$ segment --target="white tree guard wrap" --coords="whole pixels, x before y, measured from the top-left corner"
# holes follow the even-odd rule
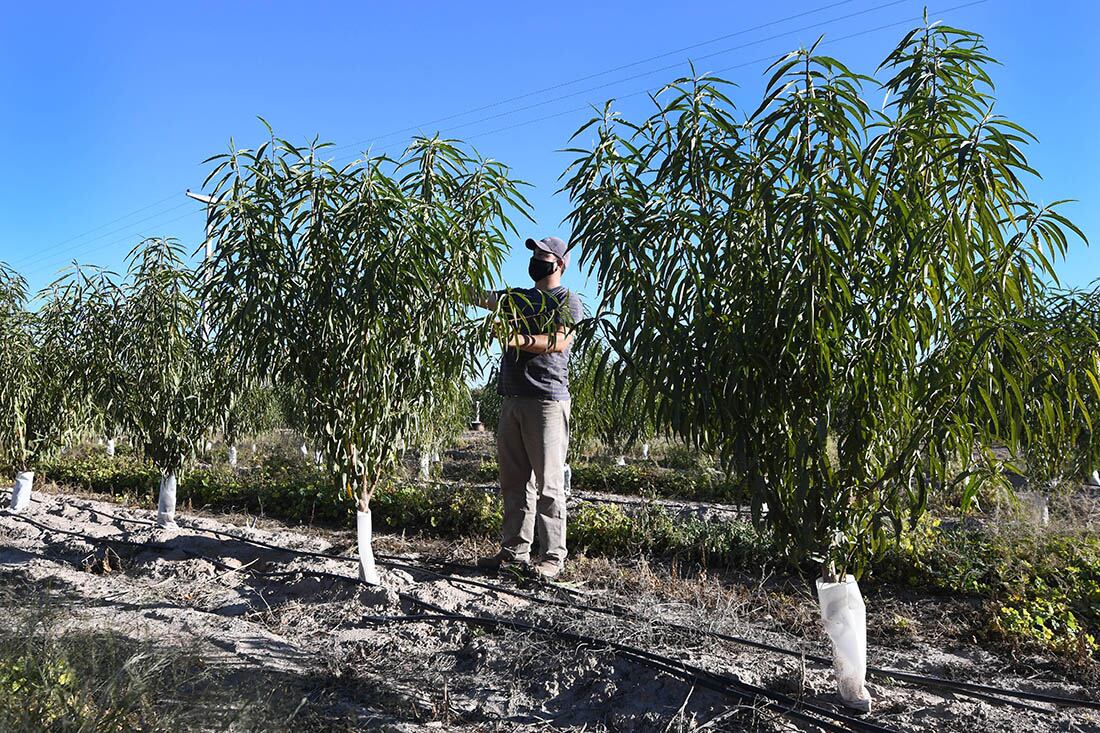
[[[251,443],[251,451],[254,456],[257,452],[257,445],[255,442]]]
[[[303,457],[308,457],[309,453],[307,446],[304,442],[300,447],[300,451]]]
[[[627,465],[625,456],[621,455],[617,457],[615,465],[618,466],[625,466]]]
[[[1048,526],[1050,522],[1049,505],[1048,497],[1044,496],[1039,497],[1038,516],[1039,523],[1043,526]]]
[[[159,527],[173,528],[177,526],[175,520],[177,478],[175,474],[170,474],[161,478],[158,499],[158,511],[156,523]]]
[[[1049,498],[1040,492],[1029,492],[1026,498],[1029,505],[1031,517],[1035,522],[1041,526],[1048,526],[1050,521],[1049,508]]]
[[[230,446],[228,450],[228,464],[232,467],[236,467],[238,463],[238,452],[236,446]]]
[[[1100,471],[1094,470],[1089,477],[1088,482],[1091,486],[1100,487]]]
[[[13,512],[21,512],[30,506],[32,492],[34,475],[33,471],[16,472],[14,487],[12,487],[12,493],[10,503],[10,510]]]
[[[823,625],[833,644],[835,670],[840,697],[848,707],[863,711],[870,711],[872,699],[865,685],[866,675],[866,614],[864,602],[854,577],[848,574],[842,582],[829,583],[820,578],[816,582]]]
[[[115,439],[111,438],[107,440],[106,449],[106,453],[108,457],[114,457],[116,452],[116,443]]]
[[[648,460],[649,456],[650,447],[649,443],[644,443],[642,446],[642,451],[641,455],[644,460]]]
[[[372,515],[368,508],[367,512],[357,511],[356,517],[359,560],[359,581],[372,585],[380,585],[380,579],[375,564],[372,545]]]
[[[426,451],[420,453],[419,460],[419,478],[425,481],[430,478],[430,469],[431,467],[430,456]]]

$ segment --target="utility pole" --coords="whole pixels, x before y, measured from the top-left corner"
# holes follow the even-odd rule
[[[185,196],[206,204],[205,248],[204,263],[208,263],[213,254],[212,229],[213,205],[216,201],[214,197],[198,193],[194,193],[187,189]],[[206,322],[205,303],[201,303],[201,307],[200,324],[205,338],[209,338],[209,327]],[[206,272],[207,283],[209,283],[209,272]]]

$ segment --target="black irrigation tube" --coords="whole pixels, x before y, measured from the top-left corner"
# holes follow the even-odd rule
[[[688,682],[706,687],[741,701],[760,699],[768,700],[765,707],[781,714],[833,731],[857,730],[872,733],[898,733],[892,729],[783,694],[769,691],[765,688],[747,683],[736,675],[715,673],[669,657],[601,638],[580,634],[555,627],[490,616],[468,616],[455,613],[408,595],[399,593],[403,597],[420,606],[439,614],[442,618],[490,628],[506,628],[514,631],[536,633],[557,638],[582,646],[607,648],[626,658],[666,673]],[[809,710],[815,715],[847,724],[847,729],[805,713],[801,709]]]
[[[490,616],[467,616],[452,612],[412,595],[398,591],[397,595],[411,604],[435,612],[435,616],[425,614],[387,617],[369,616],[363,618],[365,622],[384,620],[388,622],[445,620],[490,628],[501,628],[550,636],[584,646],[611,649],[624,658],[735,699],[740,703],[765,699],[764,707],[787,717],[817,726],[833,733],[863,732],[868,733],[898,733],[896,730],[867,721],[745,682],[735,675],[718,674],[668,657],[600,638],[583,635],[557,628]],[[260,577],[280,577],[302,575],[327,578],[355,585],[360,585],[359,579],[325,572],[305,570],[270,572],[232,567],[218,560],[187,549],[160,542],[139,542],[120,538],[98,537],[71,530],[52,527],[25,516],[8,514],[13,518],[43,531],[75,537],[89,543],[117,544],[136,548],[175,551],[208,562],[224,570],[251,574]]]
[[[506,588],[450,575],[441,575],[458,582],[467,582],[502,592],[534,602],[606,615],[618,618],[655,623],[669,629],[706,636],[752,648],[804,659],[826,667],[834,663],[827,657],[803,652],[721,632],[689,627],[675,622],[656,619],[650,619],[625,609],[596,606],[588,604],[562,601],[519,592]],[[1036,696],[1043,699],[1039,701],[1100,708],[1100,703],[1074,698],[1064,698],[985,686],[977,683],[962,682],[886,668],[867,666],[867,672],[877,677],[890,677],[934,689],[944,689],[1034,712],[1049,714],[1050,710],[1014,700],[996,696],[1004,694],[1022,697]],[[466,569],[472,569],[467,564],[444,562],[440,564]]]
[[[493,629],[503,628],[518,632],[538,633],[578,644],[612,649],[621,657],[744,703],[760,698],[767,699],[763,707],[796,720],[814,725],[827,731],[842,732],[854,730],[872,733],[898,733],[893,729],[839,713],[746,683],[738,678],[719,675],[672,659],[620,644],[558,629],[525,623],[516,620],[485,616],[470,616],[438,611],[435,615],[427,614],[396,616],[367,616],[362,620],[367,623],[400,623],[426,621],[447,621]],[[810,710],[817,715],[844,723],[849,727],[825,720],[798,709]]]
[[[533,602],[623,618],[658,623],[670,629],[708,636],[739,645],[808,660],[824,666],[831,666],[832,662],[829,658],[720,632],[697,629],[672,622],[645,618],[626,610],[558,600],[513,590],[496,584],[433,571],[426,568],[406,564],[401,557],[377,553],[375,557],[381,564],[400,569],[422,573],[459,583],[483,588]],[[1049,710],[1003,698],[1007,697],[1068,707],[1076,707],[1100,710],[1100,701],[1087,699],[1010,689],[893,669],[868,666],[867,672],[874,676],[891,678],[918,685],[960,693],[1049,715]],[[316,558],[355,562],[357,558],[312,551],[292,549],[218,530],[182,525],[191,530],[228,538],[281,552]],[[120,517],[97,509],[87,509],[119,521],[154,526],[153,521]],[[435,561],[443,565],[469,570],[477,570],[469,565],[445,561]]]

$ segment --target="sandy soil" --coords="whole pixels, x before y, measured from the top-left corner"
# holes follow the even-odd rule
[[[294,714],[309,715],[331,730],[571,730],[582,731],[811,730],[752,705],[736,706],[730,699],[624,659],[609,651],[508,630],[483,630],[452,622],[425,621],[381,623],[376,619],[418,613],[411,596],[466,615],[491,615],[549,624],[643,648],[827,706],[836,704],[829,670],[800,660],[666,628],[654,621],[673,620],[695,629],[720,631],[827,655],[823,640],[809,646],[784,628],[790,618],[810,619],[815,609],[760,609],[758,601],[735,593],[669,593],[666,571],[650,568],[651,590],[616,593],[580,573],[568,595],[555,586],[535,586],[536,594],[604,606],[618,602],[643,618],[627,620],[559,608],[441,577],[427,556],[468,555],[471,549],[381,535],[375,542],[379,552],[401,553],[413,570],[382,568],[383,589],[374,589],[311,573],[354,578],[355,560],[303,557],[209,534],[212,530],[301,550],[348,555],[354,543],[351,533],[289,528],[266,520],[260,529],[215,516],[181,517],[178,532],[121,520],[151,520],[154,514],[69,494],[42,494],[23,518],[0,514],[0,581],[13,588],[48,589],[66,600],[69,624],[199,649],[208,662],[233,668],[241,679],[275,675],[286,694],[302,698]],[[863,719],[904,731],[1100,731],[1100,713],[1035,704],[1036,711],[877,679],[870,682],[876,709]],[[1092,693],[1070,683],[1039,680],[979,646],[910,633],[894,643],[878,638],[870,663],[1008,687],[1082,696]],[[601,561],[605,576],[637,571]],[[515,590],[516,579],[481,578]],[[286,728],[298,730],[291,715]]]

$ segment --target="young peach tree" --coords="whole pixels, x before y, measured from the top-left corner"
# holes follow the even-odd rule
[[[195,271],[187,265],[182,247],[175,239],[148,238],[129,252],[127,275],[121,282],[107,274],[80,280],[79,310],[86,321],[96,324],[96,335],[85,347],[83,384],[112,425],[117,425],[139,445],[144,454],[161,472],[158,506],[158,525],[175,526],[176,487],[179,475],[200,450],[211,425],[216,424],[225,408],[218,394],[219,378],[213,353],[200,320],[200,301]]]
[[[303,406],[299,422],[309,442],[320,450],[336,487],[357,501],[362,578],[377,584],[370,544],[370,499],[384,477],[396,469],[403,448],[429,443],[438,411],[446,410],[466,383],[473,354],[486,343],[491,326],[470,321],[466,307],[493,283],[508,248],[511,211],[526,212],[527,206],[505,165],[476,156],[454,141],[419,138],[399,158],[369,157],[338,166],[324,159],[325,143],[301,148],[274,137],[259,148],[217,156],[210,178],[217,203],[212,221],[217,250],[206,271],[206,298],[216,338],[245,354],[248,368],[300,390]]]
[[[948,481],[947,458],[989,448],[993,440],[976,417],[1024,398],[1008,385],[983,396],[970,388],[987,383],[997,361],[1013,356],[1024,380],[1035,365],[1015,333],[1027,326],[1017,305],[1055,276],[1052,264],[1076,229],[1054,206],[1032,204],[1022,179],[1031,171],[1021,150],[1028,133],[994,113],[984,45],[974,33],[931,25],[909,32],[881,66],[889,77],[881,85],[810,49],[790,54],[775,65],[761,104],[743,119],[727,94],[729,84],[714,78],[681,79],[660,93],[653,117],[632,123],[608,111],[581,130],[596,130],[592,148],[578,150],[566,186],[573,200],[574,242],[601,283],[604,306],[619,313],[608,329],[609,343],[651,391],[654,418],[680,436],[719,454],[753,499],[753,509],[792,557],[858,570],[923,509],[931,481]],[[882,112],[865,102],[867,88],[889,100]],[[1086,381],[1061,381],[1066,390],[1092,389]]]
[[[583,452],[601,444],[622,462],[624,455],[655,434],[647,404],[649,400],[644,382],[632,378],[627,364],[616,358],[613,350],[596,337],[581,340],[570,360],[570,391],[573,398],[573,408],[570,424],[570,442]]]
[[[996,344],[986,377],[975,383],[976,401],[991,404],[985,413],[986,430],[999,437],[999,443],[1021,447],[1018,455],[1009,460],[1009,468],[1025,475],[1031,487],[1045,490],[1063,480],[1076,480],[1100,467],[1100,432],[1094,422],[1100,418],[1100,384],[1095,380],[1100,369],[1100,290],[1072,290],[1044,287],[1020,304],[1019,327],[1005,334]],[[1005,339],[1022,343],[1023,348],[1003,348]],[[1008,391],[1017,397],[1011,401],[995,399]]]
[[[78,386],[81,365],[74,344],[80,328],[79,316],[73,307],[71,291],[56,284],[41,293],[38,310],[32,310],[25,280],[17,273],[0,263],[0,416],[0,466],[14,470],[16,477],[10,507],[18,512],[29,505],[36,463],[58,450],[86,424],[90,416],[90,403]]]
[[[930,487],[957,479],[974,484],[988,460],[949,470],[951,458],[986,453],[1005,432],[988,429],[998,412],[1025,412],[1027,396],[996,376],[1003,362],[1020,368],[1014,379],[1029,384],[1037,369],[1063,371],[1066,363],[1042,364],[1033,339],[1013,337],[1029,328],[1020,307],[1055,276],[1053,264],[1077,230],[1053,205],[1039,206],[1027,194],[1026,131],[994,112],[988,54],[979,35],[932,24],[908,32],[880,67],[881,84],[810,48],[787,55],[774,65],[762,100],[745,116],[734,107],[727,82],[711,78],[680,79],[657,96],[652,117],[628,122],[607,109],[578,133],[594,132],[592,146],[578,149],[564,185],[572,200],[573,239],[601,286],[602,310],[618,312],[607,328],[609,344],[653,395],[652,412],[658,424],[719,456],[752,501],[753,514],[795,562],[813,561],[822,571],[817,584],[823,619],[835,646],[840,694],[849,705],[866,709],[864,604],[852,577],[923,513]],[[1071,403],[1096,383],[1055,374],[1060,399]],[[1065,421],[1049,420],[1035,426],[1029,440],[1066,429]],[[1018,430],[1009,449],[1027,451]],[[887,102],[879,108],[866,102],[868,93]]]

